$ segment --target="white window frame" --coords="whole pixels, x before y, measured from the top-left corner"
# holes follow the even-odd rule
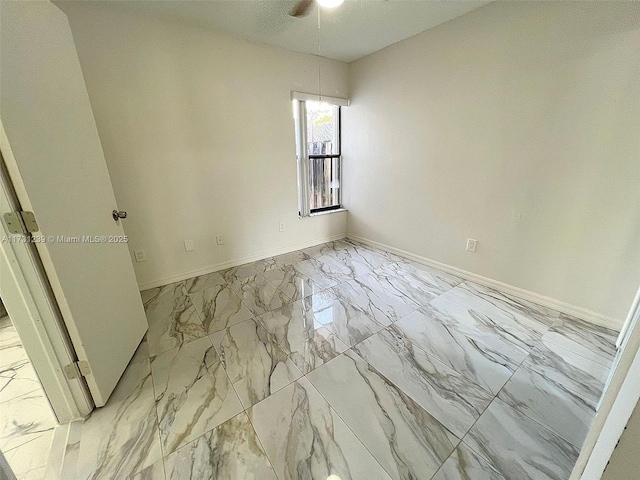
[[[309,165],[309,157],[307,145],[307,135],[306,120],[307,116],[306,107],[306,101],[322,102],[337,106],[348,106],[351,102],[347,99],[343,98],[323,96],[298,92],[292,92],[291,97],[293,104],[293,110],[295,126],[296,149],[298,176],[298,193],[299,215],[302,218],[308,217],[312,215],[310,208],[310,195],[311,191]]]

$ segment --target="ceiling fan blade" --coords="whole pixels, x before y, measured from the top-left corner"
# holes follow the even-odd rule
[[[313,0],[300,0],[296,5],[290,12],[289,15],[293,17],[299,18],[307,16],[310,12],[311,7],[313,3]]]

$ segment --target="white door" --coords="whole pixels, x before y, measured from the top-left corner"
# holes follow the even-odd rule
[[[114,221],[111,211],[118,210],[67,17],[52,3],[45,1],[2,1],[0,13],[0,116],[14,159],[12,163],[5,158],[23,208],[34,212],[40,231],[34,235],[47,239],[38,248],[79,359],[88,363],[91,372],[85,377],[97,407],[105,404],[147,329],[147,324],[127,245],[118,242],[124,234],[122,220]],[[106,243],[83,243],[83,237],[106,238]]]

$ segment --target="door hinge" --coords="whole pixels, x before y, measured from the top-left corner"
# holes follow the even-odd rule
[[[66,376],[69,380],[80,378],[82,376],[86,377],[91,374],[91,370],[88,362],[84,361],[79,361],[67,365],[63,368]]]
[[[6,212],[3,217],[10,234],[19,234],[34,233],[40,230],[36,221],[34,213],[29,211],[14,212]]]

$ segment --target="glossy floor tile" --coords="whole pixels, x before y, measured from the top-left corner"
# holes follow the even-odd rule
[[[351,245],[345,243],[336,247],[334,252],[327,254],[332,255],[340,261],[345,263],[354,261],[366,266],[371,270],[382,268],[392,263],[402,261],[401,257],[381,250],[364,247],[363,245]]]
[[[258,322],[262,324],[271,336],[299,369],[306,374],[345,351],[348,347],[326,328],[316,323],[312,315],[304,312],[298,304],[290,304],[257,317]]]
[[[579,452],[577,448],[564,440],[553,432],[496,398],[463,440],[470,447],[488,460],[506,479],[545,479],[564,480],[568,479]]]
[[[304,479],[332,479],[337,477],[343,480],[370,479],[386,479],[390,478],[379,464],[325,400],[306,378],[302,378],[254,406],[249,411],[250,418],[256,432],[279,479],[285,480]]]
[[[215,287],[221,287],[227,285],[227,282],[220,272],[214,272],[200,276],[192,278],[184,282],[186,293],[191,294]]]
[[[617,333],[609,329],[597,326],[566,315],[561,315],[559,319],[559,323],[553,327],[545,334],[544,338],[548,343],[552,343],[592,360],[606,367],[609,367],[615,355],[615,342],[617,338]]]
[[[534,320],[542,324],[550,327],[559,323],[560,313],[556,311],[516,297],[470,281],[465,281],[460,287],[465,290],[491,304],[498,309],[516,318],[522,316],[529,320]],[[525,325],[531,322],[524,322]]]
[[[554,344],[547,342],[543,337],[541,341],[522,364],[522,367],[535,372],[575,393],[593,404],[597,404],[602,394],[609,372],[609,368],[597,362]]]
[[[164,455],[168,454],[222,423],[242,411],[242,405],[209,338],[205,337],[163,353],[151,359],[151,368],[153,379],[161,443]]]
[[[165,460],[166,480],[236,479],[251,480],[276,480],[277,478],[260,442],[246,414],[240,413],[207,433],[168,456]]]
[[[380,280],[385,282],[385,287],[400,292],[410,298],[418,304],[423,305],[427,303],[443,293],[462,283],[462,279],[453,275],[413,262],[407,261],[400,261],[375,270],[374,273]]]
[[[281,307],[294,301],[270,282],[267,279],[263,274],[257,274],[252,276],[237,280],[229,284],[231,289],[241,298],[253,315],[259,315]]]
[[[334,255],[325,254],[315,258],[310,259],[295,265],[296,270],[303,274],[322,287],[327,288],[332,287],[360,276],[371,272],[371,269],[365,264],[353,259],[347,258],[343,258],[339,259]]]
[[[435,358],[430,356],[408,342],[404,342],[389,330],[386,329],[353,347],[354,351],[413,399],[458,437],[462,437],[475,422],[493,398],[492,394],[456,372]]]
[[[2,450],[5,457],[14,474],[18,480],[42,480],[46,478],[46,474],[47,461],[51,445],[53,434],[52,430],[46,432],[34,439],[16,448],[6,451]]]
[[[289,480],[386,479],[487,480],[567,479],[588,429],[614,353],[615,333],[560,313],[345,238],[141,292],[149,323],[147,341],[143,342],[107,405],[70,431],[62,470],[69,479],[246,479]],[[12,352],[10,339],[0,346]],[[15,365],[20,365],[19,355],[11,354]]]
[[[106,405],[100,409],[96,409],[82,425],[77,463],[75,468],[77,480],[112,478],[124,478],[140,472],[162,458],[162,453],[147,342],[142,342]]]
[[[366,274],[332,289],[335,294],[356,305],[370,317],[379,323],[386,326],[398,320],[418,308],[419,304],[413,301],[402,293],[391,288],[377,277],[371,274]]]
[[[7,451],[33,440],[45,433],[53,431],[57,423],[42,389],[37,390],[14,398],[0,404],[0,450]]]
[[[261,260],[231,268],[218,272],[226,282],[231,283],[241,281],[254,276],[262,274],[277,266],[274,258],[270,258]]]
[[[240,323],[253,317],[251,312],[242,301],[238,294],[233,291],[229,285],[224,284],[214,286],[189,293],[189,296],[200,318],[205,331],[210,334],[224,329],[232,325]]]
[[[401,335],[420,348],[454,370],[492,393],[496,395],[519,366],[506,356],[484,344],[466,337],[452,328],[448,328],[447,320],[439,317],[438,313],[427,306],[413,312],[394,324],[391,328],[396,336]]]
[[[486,460],[467,446],[464,442],[461,442],[433,478],[433,480],[508,480]]]
[[[446,324],[448,329],[456,331],[469,338],[489,347],[517,364],[521,363],[536,344],[538,340],[522,330],[497,324],[485,313],[479,312],[468,306],[452,301],[443,294],[433,300],[425,307],[441,322]]]
[[[459,439],[412,399],[374,368],[350,350],[316,370],[307,377],[356,435],[392,478],[411,479],[430,479],[438,468],[451,452]]]
[[[522,367],[511,378],[500,392],[497,397],[520,412],[535,420],[578,448],[582,446],[590,426],[591,421],[595,414],[596,403],[590,401],[542,375]]]
[[[225,330],[211,335],[211,339],[220,357],[228,375],[245,409],[266,398],[273,393],[302,376],[301,372],[282,349],[277,344],[262,325],[253,320],[249,320],[230,327]]]
[[[324,290],[324,288],[297,270],[294,265],[283,265],[264,273],[265,278],[273,284],[278,289],[276,290],[295,301],[309,296]]]
[[[52,438],[57,422],[39,381],[33,369],[15,328],[7,316],[6,316],[0,319],[0,448],[18,480],[40,480],[44,478]]]
[[[486,295],[480,295],[463,283],[445,293],[432,302],[432,306],[442,301],[450,301],[462,306],[468,310],[470,315],[491,323],[508,338],[522,342],[530,349],[542,336],[548,330],[549,326],[524,313],[525,308],[516,309],[502,302],[496,302],[493,297]]]
[[[359,343],[384,328],[384,325],[379,323],[368,315],[363,309],[351,301],[349,292],[328,290],[306,298],[297,303],[305,312],[311,314],[317,323],[327,328],[337,336],[345,345],[352,346]]]
[[[39,380],[28,359],[9,365],[0,365],[0,403],[1,403],[32,392],[41,389],[41,385]],[[0,364],[4,358],[0,352]]]
[[[200,338],[205,337],[207,333],[189,296],[185,294],[186,290],[183,282],[152,290],[146,295],[147,299],[144,303],[149,329],[146,336],[148,343],[149,355],[154,356]]]

